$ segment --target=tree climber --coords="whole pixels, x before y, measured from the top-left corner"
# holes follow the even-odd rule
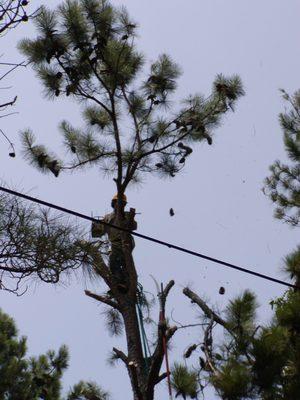
[[[109,265],[111,272],[116,279],[118,288],[121,291],[127,291],[127,278],[125,258],[123,250],[122,239],[122,231],[99,223],[92,223],[92,237],[101,237],[107,233],[111,247],[109,259]],[[118,215],[117,211],[118,205],[118,195],[114,196],[111,202],[111,205],[114,211],[112,213],[105,215],[102,221],[113,225],[120,226],[129,230],[137,230],[137,224],[134,218],[135,216],[135,209],[131,208],[129,212],[123,211],[128,201],[124,193],[121,199],[121,212],[119,213],[121,221],[121,225],[118,219]],[[130,252],[132,252],[135,246],[134,238],[129,233]]]

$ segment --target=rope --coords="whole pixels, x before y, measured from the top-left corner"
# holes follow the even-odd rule
[[[149,370],[149,358],[151,357],[151,353],[150,348],[147,337],[144,325],[144,320],[142,310],[144,294],[143,293],[143,289],[142,285],[138,283],[137,296],[137,304],[136,304],[138,320],[139,324],[143,350],[144,356],[145,366],[147,373]]]
[[[172,388],[171,384],[170,375],[171,375],[170,371],[168,355],[168,351],[165,333],[163,330],[163,335],[162,339],[163,343],[163,349],[165,357],[166,367],[168,385],[169,397],[170,400],[173,400]],[[163,289],[163,285],[161,282],[161,290],[159,294],[160,298],[160,312],[159,319],[161,324],[165,324],[166,320],[165,317],[165,313],[162,301]]]

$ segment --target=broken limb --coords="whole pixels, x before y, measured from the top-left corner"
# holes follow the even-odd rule
[[[119,306],[116,302],[112,300],[107,297],[99,295],[98,295],[87,290],[85,290],[85,294],[89,297],[90,297],[98,301],[108,305],[120,311],[120,307]]]

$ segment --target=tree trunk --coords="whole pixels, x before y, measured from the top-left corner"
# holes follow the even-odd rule
[[[144,389],[147,379],[146,372],[144,368],[144,361],[140,334],[138,321],[136,311],[135,301],[131,297],[127,298],[122,301],[121,307],[124,323],[127,343],[128,365],[128,369],[132,387],[134,395],[134,400],[146,400],[144,393]]]

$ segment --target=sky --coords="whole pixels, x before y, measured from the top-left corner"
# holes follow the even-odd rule
[[[286,160],[277,115],[286,108],[278,90],[282,87],[291,93],[300,87],[299,26],[299,1],[255,0],[249,1],[225,0],[151,0],[112,0],[113,5],[125,5],[139,25],[138,48],[144,52],[148,63],[152,62],[162,53],[167,52],[184,70],[174,100],[174,107],[183,98],[193,93],[209,94],[214,77],[220,72],[226,75],[239,74],[244,84],[246,95],[239,102],[234,113],[228,114],[214,134],[213,147],[203,143],[194,151],[181,175],[171,180],[161,180],[156,177],[146,177],[143,183],[128,191],[129,206],[137,208],[138,231],[247,268],[282,279],[288,278],[282,272],[283,258],[298,245],[299,232],[274,219],[272,205],[262,192],[263,180],[268,174],[268,167],[275,159]],[[120,365],[116,368],[109,367],[105,361],[113,345],[125,349],[124,340],[110,337],[104,328],[102,309],[82,292],[87,288],[101,292],[103,286],[98,287],[78,276],[67,284],[56,287],[33,283],[24,297],[17,297],[5,292],[0,293],[1,308],[15,318],[21,334],[28,336],[29,354],[36,355],[64,344],[69,346],[71,356],[70,365],[64,379],[64,390],[81,379],[92,379],[111,392],[113,399],[131,399],[131,393],[125,369]],[[65,156],[57,126],[63,118],[81,126],[80,107],[72,101],[60,100],[51,102],[43,97],[41,85],[30,68],[15,70],[3,84],[12,88],[0,92],[5,99],[18,93],[18,100],[14,110],[17,114],[1,120],[1,127],[15,144],[17,156],[14,160],[8,157],[9,148],[3,140],[0,150],[0,179],[12,187],[48,201],[91,215],[103,215],[110,211],[110,201],[115,191],[112,180],[104,177],[95,169],[62,175],[57,179],[51,175],[43,175],[28,164],[22,157],[19,131],[30,126],[40,141]],[[267,322],[272,314],[268,302],[283,293],[284,287],[141,240],[136,238],[135,258],[140,281],[145,289],[155,294],[155,287],[150,275],[165,283],[172,278],[177,282],[167,304],[167,314],[182,323],[199,321],[199,314],[181,293],[186,284],[222,311],[229,300],[248,288],[256,293],[260,306],[258,319]],[[24,60],[15,47],[22,36],[31,37],[35,34],[32,25],[28,22],[1,39],[3,60],[16,62]],[[178,332],[170,357],[172,362],[179,360],[185,348],[201,335],[198,327]],[[156,395],[157,399],[167,395],[166,385],[162,384]],[[224,296],[218,294],[219,286],[225,286],[226,292]],[[54,0],[46,3],[52,8],[60,2]],[[175,217],[168,216],[170,206],[175,210]],[[210,391],[208,399],[213,400],[217,397]],[[44,2],[36,1],[37,6]]]

